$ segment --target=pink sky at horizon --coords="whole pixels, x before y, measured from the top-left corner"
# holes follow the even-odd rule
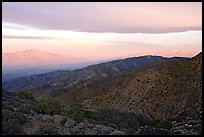
[[[179,56],[188,57],[192,57],[202,51],[202,2],[168,3],[141,3],[143,2],[135,3],[68,3],[27,3],[3,2],[2,18],[2,52],[11,52],[22,51],[32,49],[38,49],[47,52],[54,53],[65,56],[69,56],[86,61],[103,60],[117,58],[123,58],[135,56],[152,55],[158,55],[168,57]]]

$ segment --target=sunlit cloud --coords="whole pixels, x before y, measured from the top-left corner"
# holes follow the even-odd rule
[[[11,2],[9,3],[3,2],[2,35],[2,52],[13,52],[31,49],[36,49],[69,57],[75,58],[83,62],[87,61],[106,60],[116,58],[125,58],[134,56],[151,55],[159,55],[168,57],[179,56],[191,57],[202,51],[202,3],[181,3],[183,2],[175,3],[119,3],[48,3],[44,2],[40,3],[19,3]]]
[[[3,2],[2,10],[3,9],[2,15],[3,21],[26,25],[41,29],[56,29],[76,31],[87,32],[106,32],[129,33],[158,33],[179,32],[191,30],[202,30],[202,2],[158,2],[154,3],[140,2],[131,2],[106,3],[94,2],[88,3],[78,2],[80,3],[68,2],[51,3],[43,2],[33,2],[25,3],[27,2],[16,3],[8,2],[10,3]]]

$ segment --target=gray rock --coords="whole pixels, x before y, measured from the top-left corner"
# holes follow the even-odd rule
[[[30,110],[30,114],[33,116],[39,113],[35,112],[37,111],[32,110]]]
[[[7,106],[7,110],[14,111],[14,106],[12,105],[7,105],[6,108]]]
[[[43,114],[37,114],[39,113],[35,114],[34,113],[34,117],[36,117],[39,121],[43,116]]]
[[[182,133],[181,130],[176,130],[175,129],[174,134],[181,134]]]
[[[69,130],[64,129],[62,130],[61,131],[61,135],[71,135],[71,132],[70,134]]]
[[[2,134],[5,135],[20,135],[24,134],[22,125],[17,121],[15,119],[11,119],[7,121],[4,121],[3,119],[2,124]]]
[[[17,118],[19,120],[20,124],[23,124],[29,121],[28,116],[27,115],[20,112],[18,113],[16,113],[16,117],[14,118]]]
[[[35,114],[34,117],[35,117],[39,120],[41,120],[41,119],[43,116],[43,114]]]
[[[18,102],[17,101],[14,105],[13,103],[14,107],[18,107],[22,104]]]
[[[171,134],[170,130],[163,129],[157,128],[147,127],[149,128],[144,128],[140,130],[142,131],[138,134],[141,135],[171,135],[172,133]]]
[[[201,124],[197,124],[192,127],[197,130],[199,129],[203,129],[202,128]]]
[[[65,117],[64,116],[56,115],[54,116],[53,117],[53,123],[56,124],[60,124],[60,122],[65,121]]]
[[[110,133],[109,135],[123,135],[125,134],[121,131],[116,131],[118,130],[115,131]]]
[[[101,125],[96,125],[96,127],[95,127],[97,131],[99,131],[104,127]]]
[[[25,127],[32,128],[33,126],[32,122],[30,121],[26,123],[25,126]]]
[[[200,120],[191,120],[187,122],[189,123],[188,124],[194,125],[202,123],[202,121]]]
[[[101,134],[108,134],[112,132],[112,128],[100,125],[96,125],[96,129],[98,133],[99,132]]]
[[[89,124],[88,122],[87,126],[88,128],[92,128],[96,125],[92,124]]]
[[[108,126],[113,128],[117,129],[118,127],[116,124],[112,123],[110,124],[108,124]]]
[[[19,106],[17,111],[20,112],[27,114],[29,113],[28,106],[24,105],[21,105]]]
[[[76,126],[70,129],[70,131],[71,133],[75,134],[80,132],[81,131],[78,126]]]
[[[87,127],[87,125],[86,124],[81,122],[82,123],[80,123],[77,125],[79,129],[82,129]]]
[[[142,131],[141,130],[139,127],[136,132],[135,130],[135,134],[134,132],[135,135],[140,135],[138,134]]]
[[[50,122],[53,120],[53,117],[49,115],[43,115],[41,118],[41,120],[45,121]]]
[[[66,127],[71,128],[75,126],[76,124],[76,122],[74,120],[67,118],[65,124]]]
[[[84,132],[85,135],[97,135],[97,131],[93,129],[88,128],[88,130],[87,128]]]
[[[106,134],[108,134],[112,132],[112,129],[108,127],[104,127],[101,129],[103,133],[104,132]]]

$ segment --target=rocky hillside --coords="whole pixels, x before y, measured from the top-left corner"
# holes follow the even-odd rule
[[[55,97],[67,105],[78,102],[83,102],[84,100],[88,100],[92,98],[106,94],[109,91],[113,91],[111,90],[115,87],[113,86],[120,86],[123,82],[125,85],[125,82],[129,81],[134,78],[134,75],[131,74],[132,71],[127,71],[127,72],[116,74],[111,77],[96,77],[85,81],[81,81],[70,87],[65,89],[55,88],[52,89],[50,93],[53,97]],[[141,74],[146,71],[151,69],[155,69],[155,70],[164,68],[165,67],[174,65],[180,62],[188,60],[187,58],[174,58],[172,59],[168,58],[170,59],[160,60],[155,62],[136,68],[135,72],[138,74]]]
[[[24,77],[15,79],[15,80],[3,83],[3,89],[13,92],[25,90],[30,90],[45,91],[49,90],[53,88],[67,88],[81,81],[85,81],[94,77],[108,77],[123,71],[131,70],[138,67],[154,62],[159,60],[163,60],[165,58],[158,56],[140,56],[142,57],[137,57],[129,58],[122,60],[117,60],[109,62],[93,65],[86,67],[85,68],[73,71],[57,71],[49,73],[43,74]]]
[[[155,119],[176,119],[182,118],[184,119],[188,117],[195,119],[202,122],[202,52],[194,57],[188,60],[180,62],[176,61],[179,58],[174,58],[160,62],[155,64],[151,67],[140,68],[114,76],[115,81],[111,89],[110,89],[104,94],[85,101],[83,103],[85,107],[89,110],[95,111],[100,109],[107,108],[111,108],[137,113],[147,114],[150,118]],[[172,65],[166,65],[166,63],[170,64]]]
[[[37,104],[40,102],[38,102],[33,98],[23,98],[17,94],[8,92],[2,95],[2,102],[3,106],[2,111],[2,134],[5,135],[76,135],[102,135],[100,134],[107,135],[123,135],[124,133],[112,127],[110,127],[98,124],[98,123],[87,120],[77,121],[67,115],[63,114],[59,115],[60,114],[50,115],[37,112],[32,109],[32,106]],[[51,109],[53,108],[48,108]]]
[[[201,121],[196,120],[189,117],[183,121],[180,119],[176,119],[176,121],[166,121],[152,120],[148,119],[145,115],[136,114],[127,112],[122,112],[117,110],[111,109],[103,109],[96,112],[96,113],[84,110],[81,105],[76,104],[68,108],[65,107],[57,101],[53,99],[36,101],[32,94],[28,92],[21,92],[17,94],[15,93],[7,92],[2,94],[2,135],[173,135],[182,134],[187,135],[192,134],[196,135],[198,134],[202,134],[202,125]]]

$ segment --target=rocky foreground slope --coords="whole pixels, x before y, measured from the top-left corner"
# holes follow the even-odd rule
[[[114,128],[98,124],[87,120],[81,121],[77,121],[70,117],[66,115],[50,115],[38,113],[30,108],[31,106],[36,104],[37,102],[36,100],[32,99],[24,99],[20,98],[17,94],[9,92],[2,94],[2,107],[3,105],[2,112],[2,134],[5,135],[23,135],[25,134],[30,135],[28,134],[35,135],[68,135],[72,134],[81,135],[102,135],[100,134],[109,135],[121,135],[125,134],[121,131]]]
[[[57,114],[53,113],[47,114],[34,110],[32,106],[40,103],[34,99],[24,98],[15,93],[7,92],[2,95],[2,135],[175,135],[179,134],[186,135],[197,135],[202,134],[202,121],[188,117],[184,119],[179,118],[173,121],[165,121],[151,120],[146,117],[142,115],[136,115],[131,113],[121,112],[114,110],[101,110],[96,113],[100,120],[92,119],[79,119],[69,114],[67,114],[62,111]],[[53,111],[48,110],[49,112]]]

